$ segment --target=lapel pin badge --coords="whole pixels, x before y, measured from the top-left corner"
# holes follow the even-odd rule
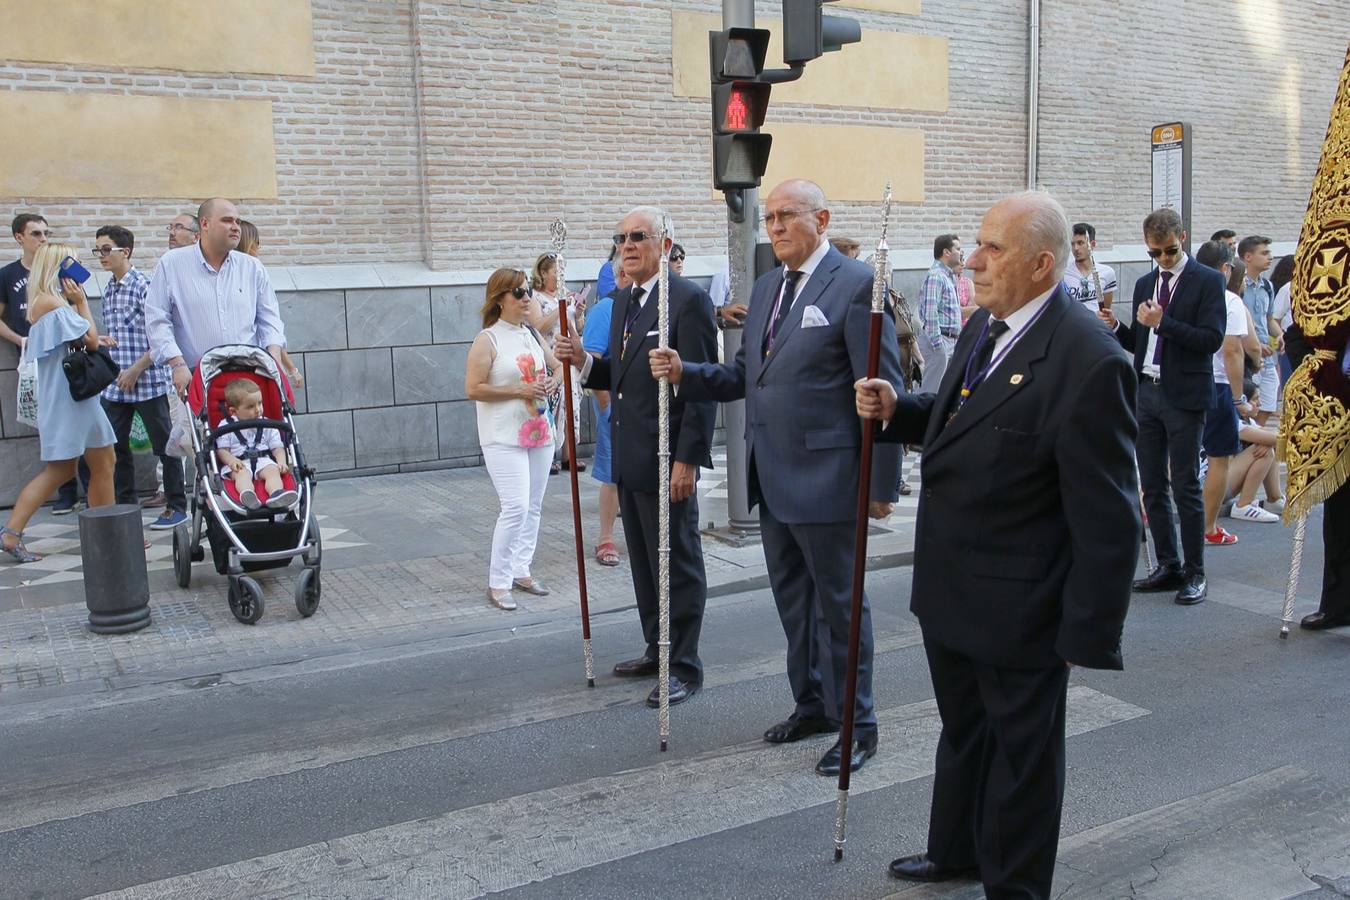
[[[1023,379],[1023,375],[1019,373],[1012,375],[1010,379],[1010,385],[1019,385]]]

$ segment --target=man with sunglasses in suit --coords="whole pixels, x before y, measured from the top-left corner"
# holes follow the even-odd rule
[[[1207,589],[1203,563],[1204,501],[1198,470],[1205,412],[1215,400],[1211,360],[1223,343],[1226,321],[1223,275],[1198,263],[1182,250],[1187,235],[1178,213],[1166,208],[1153,211],[1143,222],[1144,239],[1157,268],[1135,282],[1135,323],[1119,322],[1108,308],[1098,313],[1127,350],[1133,351],[1135,371],[1139,375],[1137,456],[1145,509],[1158,558],[1158,567],[1132,585],[1136,592],[1176,591],[1174,602],[1192,606],[1206,599]],[[1173,525],[1173,500],[1180,527],[1181,558]]]
[[[734,360],[722,365],[696,361],[677,349],[651,352],[652,375],[669,377],[685,399],[745,400],[749,500],[758,507],[764,551],[774,598],[787,641],[787,670],[795,704],[792,714],[763,733],[767,743],[787,743],[840,730],[845,702],[861,427],[851,404],[854,382],[867,374],[873,269],[834,250],[826,233],[831,217],[823,190],[811,181],[791,180],[778,185],[766,198],[763,221],[781,267],[760,277],[752,289],[743,343]],[[869,607],[864,597],[850,764],[854,771],[878,750],[872,687],[873,641]],[[870,487],[870,515],[885,518],[898,491],[899,446],[877,447]],[[900,384],[898,348],[891,316],[882,321],[880,370],[882,377]],[[839,775],[845,753],[838,739],[815,766],[818,775]]]
[[[716,411],[712,403],[690,403],[674,395],[670,401],[669,428],[672,463],[668,476],[658,473],[658,386],[648,371],[647,352],[658,345],[658,276],[662,248],[659,232],[666,213],[654,206],[635,207],[621,222],[614,238],[622,268],[632,280],[633,288],[617,293],[612,311],[607,354],[603,357],[588,356],[578,335],[558,336],[554,353],[580,370],[583,387],[611,392],[611,475],[619,487],[620,513],[630,557],[635,596],[647,649],[641,656],[616,664],[614,674],[621,677],[650,677],[658,674],[658,477],[670,478],[670,704],[682,703],[700,689],[703,675],[698,646],[706,597],[706,578],[699,531],[696,480],[699,466],[711,467],[711,447]],[[705,290],[671,271],[669,281],[669,345],[688,358],[702,362],[716,359],[716,336],[711,299]],[[647,697],[648,706],[658,706],[659,684]]]

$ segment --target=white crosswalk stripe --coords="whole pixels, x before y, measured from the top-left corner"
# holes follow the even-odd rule
[[[830,812],[822,812],[823,830],[832,818],[833,783],[811,772],[823,742],[773,746],[756,741],[641,769],[601,777],[196,872],[101,895],[122,900],[195,897],[212,898],[434,896],[448,900],[501,891],[826,803]],[[935,703],[927,700],[879,714],[882,750],[853,780],[852,793],[863,794],[931,774],[939,727]],[[1083,686],[1069,691],[1068,733],[1075,736],[1148,715],[1149,711]],[[664,823],[658,831],[645,826],[657,819]]]

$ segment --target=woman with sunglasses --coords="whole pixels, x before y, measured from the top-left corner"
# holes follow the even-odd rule
[[[479,436],[485,465],[499,497],[500,511],[493,534],[487,594],[490,603],[503,610],[516,610],[512,589],[543,597],[550,592],[531,577],[530,570],[540,523],[540,510],[554,450],[554,425],[547,414],[546,395],[561,379],[561,367],[537,331],[529,323],[530,295],[524,271],[500,267],[488,280],[485,302],[481,310],[483,329],[474,340],[468,355],[465,387],[468,398],[475,401]]]
[[[100,339],[83,289],[72,279],[60,277],[61,263],[76,252],[70,246],[47,243],[38,248],[27,287],[27,321],[30,326],[23,358],[36,362],[38,374],[37,419],[41,458],[46,465],[20,492],[6,523],[0,530],[0,551],[18,563],[37,562],[42,558],[26,549],[21,533],[42,502],[58,488],[75,477],[78,459],[83,456],[90,469],[88,496],[90,508],[114,503],[113,477],[115,433],[97,395],[78,401],[73,399],[61,364],[72,345],[96,350]]]
[[[531,273],[530,285],[532,292],[530,303],[529,322],[545,339],[551,349],[560,333],[559,322],[559,305],[557,297],[560,287],[557,277],[556,256],[553,252],[545,252],[538,257]],[[554,411],[554,430],[561,453],[566,453],[566,442],[562,439],[565,413],[561,404],[561,395],[557,393],[550,398]],[[577,306],[568,306],[569,333],[580,335],[584,326],[582,311]],[[572,401],[576,418],[580,421],[580,387],[574,383]],[[577,462],[577,471],[586,471],[585,462]],[[555,463],[550,470],[551,474],[557,474],[561,468]],[[563,455],[563,467],[572,462]]]

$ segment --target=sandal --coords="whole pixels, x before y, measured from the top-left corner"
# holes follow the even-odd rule
[[[43,558],[28,550],[24,544],[22,534],[6,527],[0,527],[0,551],[7,554],[19,563],[30,563],[39,561]],[[16,540],[15,545],[11,547],[4,544],[2,536],[13,536]]]
[[[617,551],[616,545],[611,540],[597,545],[595,552],[595,557],[598,563],[604,566],[617,566],[620,562],[620,557]]]

